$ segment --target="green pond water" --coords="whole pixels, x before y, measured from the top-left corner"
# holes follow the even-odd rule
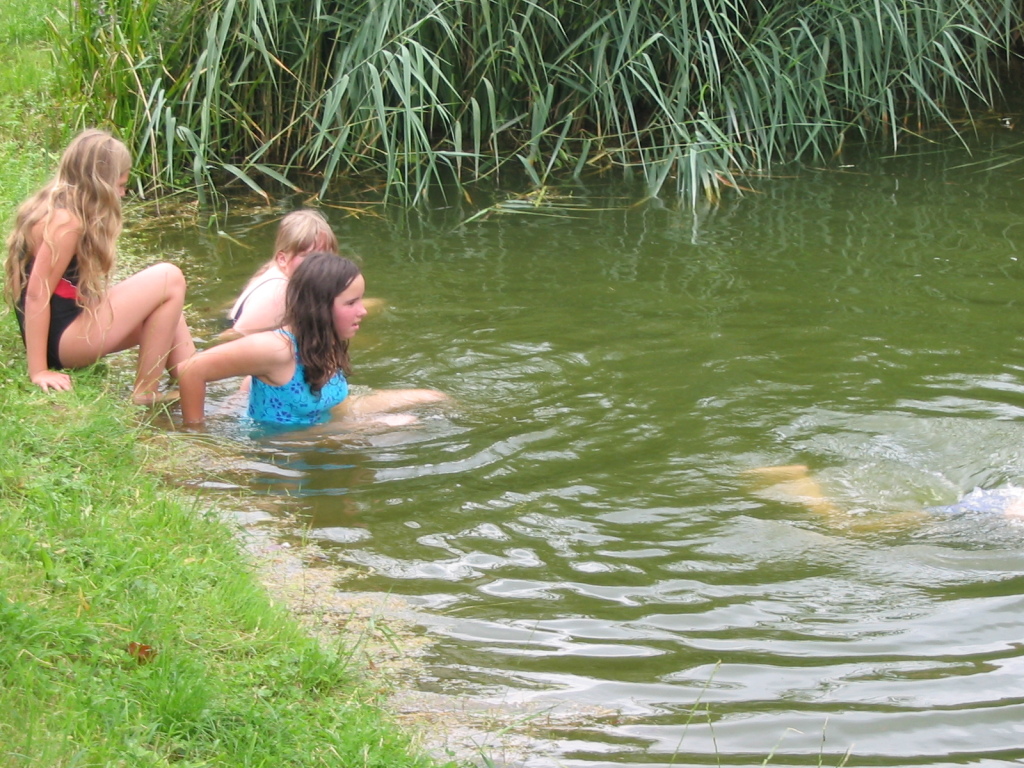
[[[383,211],[350,216],[341,200],[326,209],[344,249],[360,255],[370,295],[386,299],[388,309],[365,321],[352,353],[358,387],[438,387],[454,397],[452,406],[420,412],[417,425],[363,432],[261,434],[233,416],[211,417],[209,431],[235,441],[252,468],[251,489],[280,499],[279,508],[353,578],[339,587],[405,597],[436,640],[419,684],[425,690],[515,704],[601,712],[566,728],[535,728],[539,746],[527,766],[762,765],[839,765],[907,766],[1002,765],[1024,761],[1024,521],[993,514],[904,513],[952,504],[973,490],[1024,487],[1024,170],[1016,132],[987,136],[973,154],[941,148],[892,159],[860,160],[747,182],[755,191],[698,214],[656,201],[638,203],[636,190],[597,183],[558,186],[559,205],[459,222],[479,210],[465,202],[424,212]],[[187,270],[197,335],[205,338],[253,268],[271,255],[274,213],[230,214],[222,237],[188,229],[150,235]],[[759,490],[744,473],[761,466],[806,463],[839,511],[826,518],[783,493]],[[210,394],[213,406],[226,399],[231,387],[220,384]]]

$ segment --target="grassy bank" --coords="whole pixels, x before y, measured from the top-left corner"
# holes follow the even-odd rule
[[[431,765],[377,705],[378,688],[360,677],[347,646],[328,647],[308,637],[284,608],[272,604],[230,525],[190,495],[164,483],[151,469],[171,455],[187,454],[195,438],[157,433],[139,420],[143,412],[126,405],[117,375],[105,366],[75,374],[74,392],[47,394],[30,385],[13,315],[0,309],[0,591],[0,766],[357,766],[397,768]],[[0,212],[6,235],[15,205],[52,171],[72,107],[53,96],[49,53],[42,43],[46,3],[0,0],[0,52],[8,64],[0,75]]]
[[[13,766],[110,765],[338,766],[426,766],[428,761],[411,756],[408,741],[377,710],[374,690],[358,680],[346,647],[325,648],[304,635],[287,611],[271,605],[228,525],[186,496],[175,493],[142,468],[163,456],[179,437],[156,437],[134,423],[134,414],[108,395],[101,371],[77,377],[75,392],[55,397],[30,389],[7,321],[0,345],[6,363],[0,374],[0,558],[0,764]]]
[[[51,51],[46,39],[54,4],[51,0],[0,0],[0,46],[5,64],[0,69],[0,220],[3,224],[5,240],[9,217],[15,205],[37,186],[52,169],[55,158],[50,159],[46,149],[61,146],[68,135],[64,127],[66,119],[75,110],[56,95]]]
[[[345,647],[325,648],[304,635],[287,611],[271,605],[229,527],[189,498],[174,493],[142,468],[173,447],[135,424],[131,413],[108,396],[102,372],[77,377],[75,392],[57,397],[28,389],[17,348],[5,329],[0,348],[13,363],[0,368],[0,529],[0,764],[15,766],[103,765],[346,766],[415,766],[428,764],[410,755],[409,744],[375,707],[375,691],[358,680]]]

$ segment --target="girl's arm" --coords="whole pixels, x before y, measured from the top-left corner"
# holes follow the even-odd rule
[[[51,298],[76,251],[82,232],[80,222],[66,210],[57,210],[48,218],[36,226],[35,239],[38,243],[32,268],[27,279],[24,319],[27,367],[30,380],[45,391],[51,388],[58,390],[70,390],[72,385],[70,375],[49,369],[47,362],[47,346],[51,315]]]
[[[271,384],[282,385],[290,381],[295,369],[295,358],[291,343],[284,335],[274,332],[265,332],[251,335],[208,349],[188,359],[180,365],[178,383],[183,420],[184,424],[198,424],[204,420],[206,383],[232,377],[251,375],[258,377]]]

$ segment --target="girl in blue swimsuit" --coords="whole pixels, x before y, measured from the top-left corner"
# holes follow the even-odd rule
[[[283,328],[249,335],[203,351],[181,366],[179,382],[183,422],[190,426],[204,421],[206,383],[235,376],[251,376],[248,413],[256,421],[281,425],[304,426],[326,422],[335,413],[352,416],[400,409],[446,399],[442,393],[426,389],[384,390],[350,398],[346,376],[350,371],[348,348],[367,312],[364,303],[365,279],[351,260],[324,251],[307,256],[288,280]]]

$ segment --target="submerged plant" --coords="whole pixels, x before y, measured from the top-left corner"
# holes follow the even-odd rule
[[[322,194],[341,176],[356,175],[381,179],[385,190],[413,203],[444,182],[491,179],[508,167],[523,171],[535,188],[546,185],[554,175],[613,170],[642,179],[650,196],[670,189],[695,204],[701,197],[714,201],[738,174],[792,158],[828,158],[850,137],[894,143],[932,123],[952,127],[954,110],[995,103],[1001,62],[1010,59],[1023,8],[1011,0],[836,0],[832,2],[741,0],[365,0],[358,2],[279,0],[80,0],[73,5],[70,34],[60,42],[65,72],[91,96],[92,112],[82,120],[113,123],[134,143],[154,184],[176,186],[188,179],[202,195],[224,177],[237,178],[259,192],[270,182]]]

